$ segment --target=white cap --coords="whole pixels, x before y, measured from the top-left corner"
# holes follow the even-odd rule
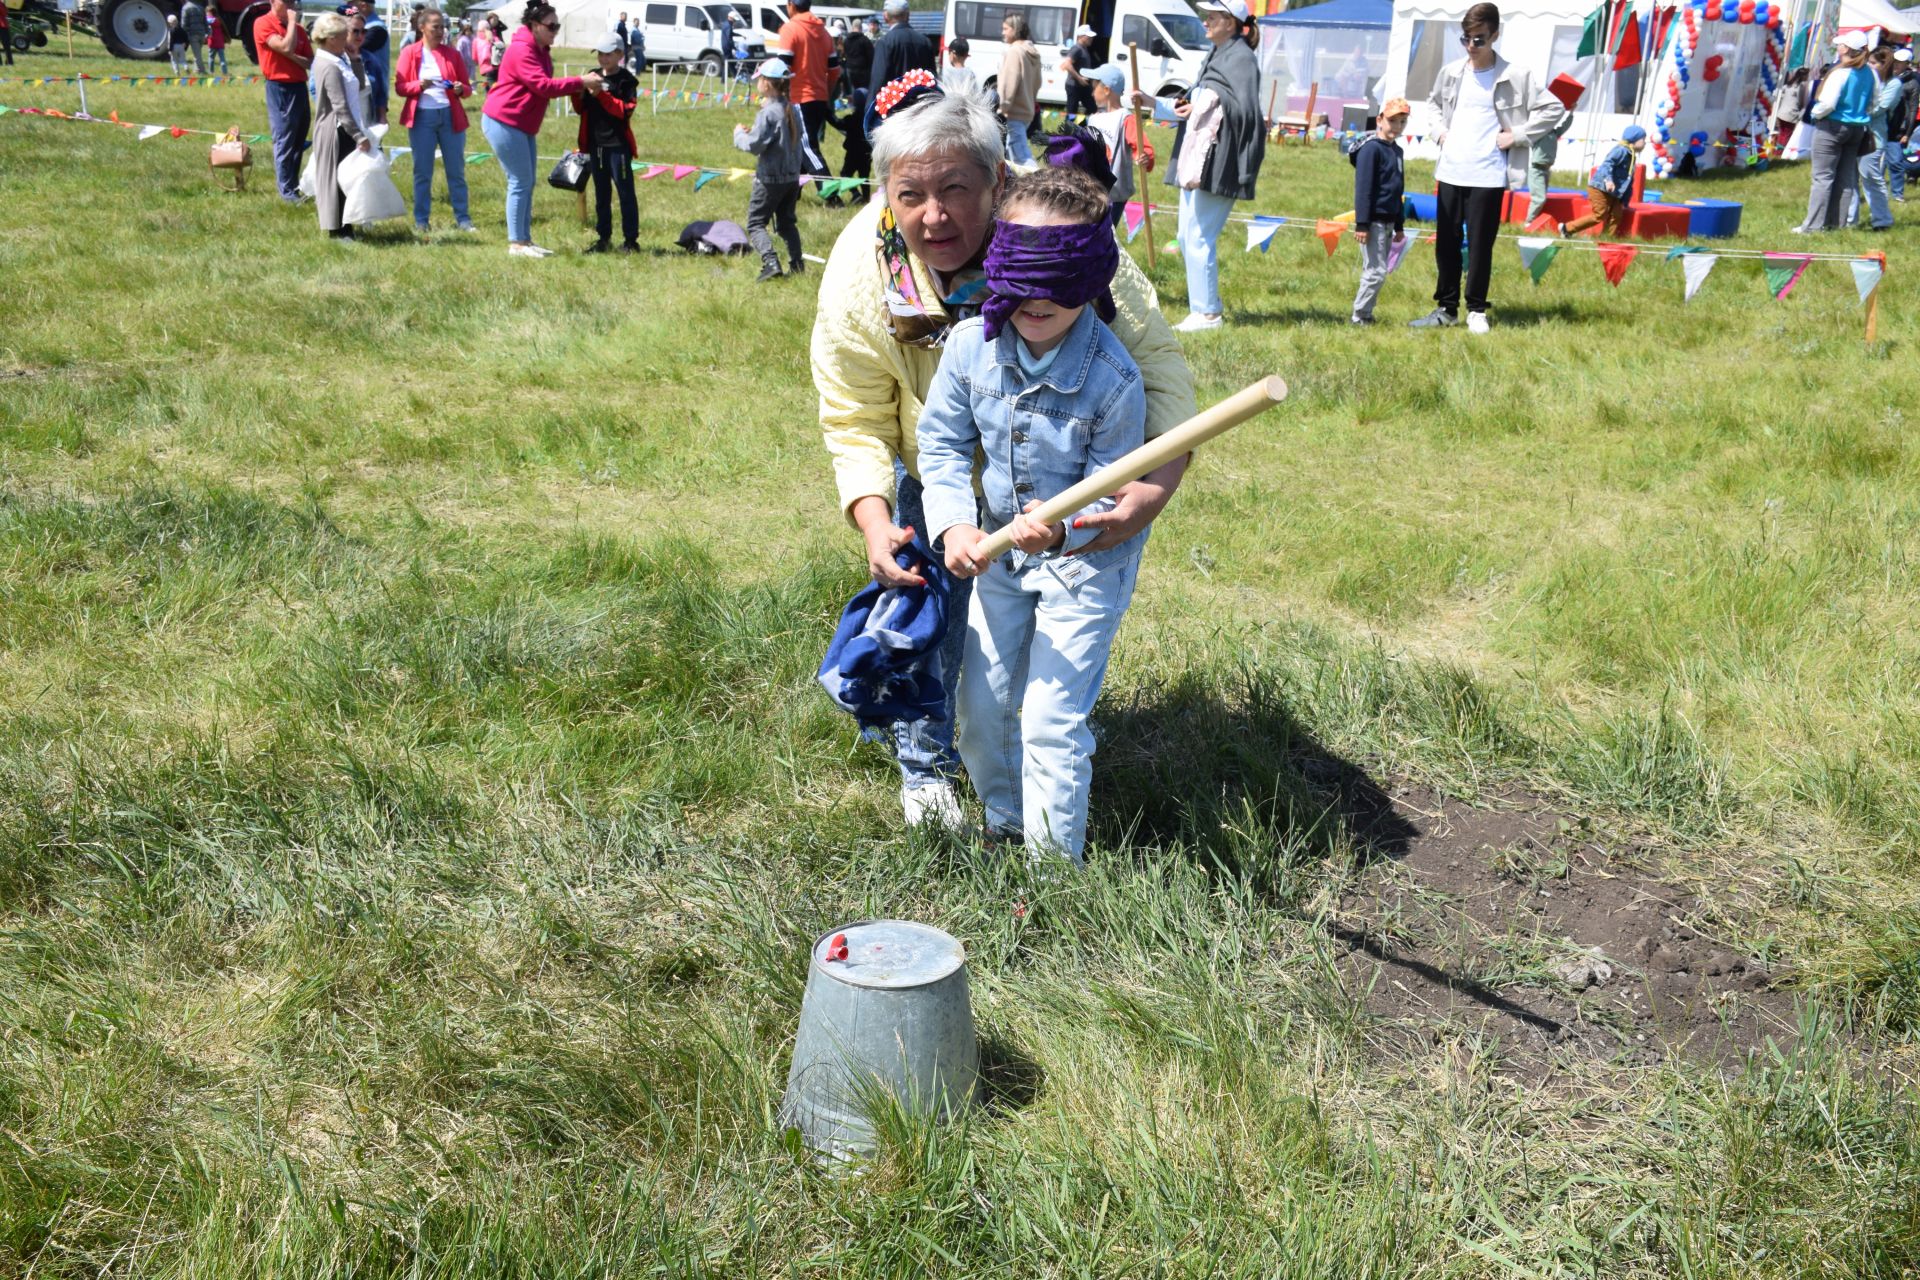
[[[619,53],[624,52],[624,45],[620,36],[616,33],[610,32],[602,37],[593,47],[595,53]]]
[[[1895,62],[1911,62],[1914,56],[1910,47],[1903,47],[1896,50],[1893,55]]]
[[[910,9],[909,0],[885,0],[883,7],[883,12],[890,13],[907,13]]]
[[[1222,12],[1232,15],[1240,22],[1244,23],[1251,20],[1250,9],[1244,0],[1200,0],[1196,7],[1202,11]]]
[[[1098,33],[1091,25],[1082,24],[1075,30],[1074,34],[1075,38],[1086,37],[1097,37]]]
[[[769,58],[761,63],[754,74],[775,81],[786,80],[791,77],[791,72],[786,62],[778,58]]]
[[[1868,48],[1869,42],[1867,34],[1862,30],[1851,30],[1837,36],[1834,41],[1834,46],[1854,50],[1863,50]]]

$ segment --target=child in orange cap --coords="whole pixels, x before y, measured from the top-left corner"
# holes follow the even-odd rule
[[[1354,301],[1350,323],[1360,325],[1373,324],[1373,310],[1378,293],[1390,270],[1396,246],[1404,247],[1404,157],[1398,142],[1410,115],[1410,105],[1404,97],[1388,100],[1378,116],[1375,132],[1348,155],[1356,171],[1354,190],[1354,234],[1362,249],[1363,265],[1359,289]]]

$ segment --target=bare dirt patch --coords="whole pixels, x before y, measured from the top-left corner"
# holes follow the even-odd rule
[[[1331,929],[1347,950],[1344,973],[1366,991],[1366,1004],[1393,1033],[1416,1040],[1469,1032],[1494,1041],[1515,1067],[1539,1071],[1569,1052],[1627,1065],[1651,1062],[1670,1051],[1731,1066],[1771,1038],[1785,1044],[1795,1033],[1793,995],[1780,986],[1784,975],[1712,934],[1694,896],[1644,871],[1645,850],[1601,839],[1589,822],[1533,795],[1512,790],[1482,809],[1413,787],[1391,792],[1391,813],[1374,812],[1366,822],[1393,832],[1341,896]]]

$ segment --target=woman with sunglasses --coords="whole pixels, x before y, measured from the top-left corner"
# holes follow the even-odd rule
[[[500,63],[498,81],[483,105],[483,131],[507,179],[506,214],[510,256],[544,258],[552,252],[531,243],[531,210],[537,158],[536,141],[549,101],[581,91],[597,95],[605,85],[597,71],[581,77],[554,77],[550,50],[560,28],[554,7],[548,0],[529,0],[523,12],[521,29],[515,32]]]
[[[1442,69],[1428,102],[1429,123],[1442,147],[1437,167],[1436,308],[1410,325],[1416,328],[1443,328],[1457,324],[1461,290],[1461,233],[1465,222],[1468,259],[1466,274],[1467,328],[1474,335],[1488,332],[1487,302],[1494,248],[1507,190],[1525,189],[1532,143],[1554,131],[1567,110],[1534,74],[1505,61],[1493,48],[1500,30],[1500,13],[1493,3],[1475,3],[1465,12],[1460,40],[1467,56]]]

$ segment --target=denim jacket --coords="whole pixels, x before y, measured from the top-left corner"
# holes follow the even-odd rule
[[[919,461],[929,533],[937,539],[955,525],[980,524],[989,533],[1005,525],[1030,501],[1050,498],[1144,443],[1146,400],[1141,372],[1123,345],[1088,305],[1064,337],[1050,366],[1030,378],[1022,372],[1018,355],[1019,338],[1010,321],[991,342],[979,317],[953,327],[918,423]],[[1009,567],[1019,572],[1029,560],[1068,554],[1098,537],[1098,529],[1069,529],[1062,549],[1031,558],[1017,549],[1009,553]],[[1140,555],[1145,532],[1120,545],[1082,558],[1090,569],[1102,569]],[[977,512],[973,482],[976,448],[984,458],[984,515]],[[1102,500],[1082,512],[1109,509],[1111,504]]]

